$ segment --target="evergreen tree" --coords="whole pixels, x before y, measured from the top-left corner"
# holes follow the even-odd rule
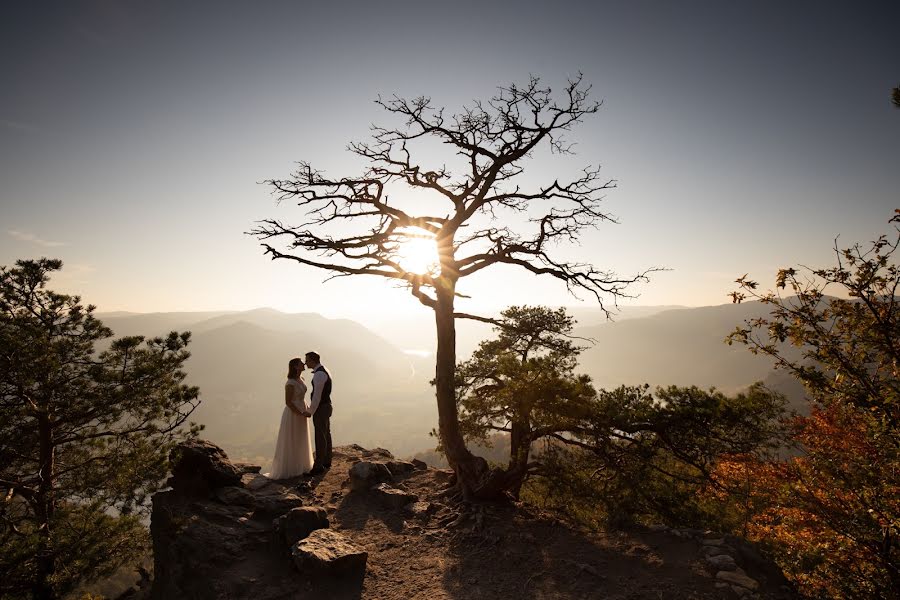
[[[59,259],[19,260],[14,267],[0,267],[0,534],[0,597],[58,598],[80,582],[91,580],[133,560],[146,546],[146,531],[139,520],[147,509],[147,497],[158,489],[168,473],[168,453],[178,441],[197,434],[199,427],[186,421],[198,403],[198,389],[184,384],[189,334],[172,332],[166,338],[120,337],[98,354],[98,346],[113,335],[93,314],[94,306],[82,306],[80,298],[47,290],[50,274],[63,266]]]
[[[573,342],[572,335],[574,320],[562,309],[555,310],[544,307],[513,306],[503,311],[497,338],[481,342],[471,359],[457,366],[457,391],[460,410],[460,426],[467,439],[488,442],[490,433],[505,432],[510,434],[510,455],[503,486],[517,497],[523,481],[535,465],[530,464],[530,449],[534,442],[547,436],[574,430],[586,415],[596,394],[589,377],[575,373],[576,361],[582,349]]]

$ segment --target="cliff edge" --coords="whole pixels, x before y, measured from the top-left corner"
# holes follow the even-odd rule
[[[363,599],[630,598],[734,598],[787,599],[795,597],[778,569],[745,540],[702,531],[656,528],[652,531],[620,533],[588,533],[568,524],[563,517],[549,515],[520,504],[459,506],[443,495],[452,472],[427,467],[424,463],[397,460],[386,450],[346,446],[335,449],[333,468],[322,477],[273,481],[259,473],[259,467],[232,463],[219,447],[197,439],[180,447],[170,489],[154,495],[151,528],[154,556],[154,577],[150,595],[155,599]]]

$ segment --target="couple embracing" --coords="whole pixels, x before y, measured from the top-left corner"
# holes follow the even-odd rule
[[[312,389],[307,403],[306,396],[308,387],[302,376],[304,361],[297,357],[289,361],[288,378],[285,387],[285,407],[283,411],[270,478],[275,479],[285,479],[303,475],[318,476],[331,467],[332,443],[329,420],[332,415],[331,393],[332,383],[330,374],[321,363],[320,354],[308,351],[305,355],[305,366],[312,370],[311,385]],[[313,423],[315,434],[315,460],[313,454],[310,430],[310,419]]]

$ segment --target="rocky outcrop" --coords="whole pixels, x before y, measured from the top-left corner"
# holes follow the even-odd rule
[[[780,570],[772,561],[764,557],[755,544],[737,536],[687,528],[671,528],[660,525],[649,528],[655,532],[695,540],[700,544],[699,555],[700,562],[710,574],[715,577],[717,589],[730,589],[738,598],[751,597],[759,590],[761,581],[767,584],[767,587],[778,589],[780,597],[794,597],[793,587]],[[753,578],[747,573],[748,569],[754,573]]]
[[[319,535],[298,558],[297,545],[314,532],[327,529],[330,525],[325,509],[320,506],[308,506],[295,490],[260,474],[257,466],[232,464],[221,449],[207,441],[193,440],[178,447],[173,453],[173,475],[169,482],[171,489],[153,495],[151,524],[154,558],[154,578],[150,596],[155,599],[214,599],[251,597],[255,600],[314,597],[328,587],[327,582],[312,583],[313,562],[322,573],[351,573],[361,581],[365,571],[366,554],[338,535]],[[305,564],[303,574],[294,565]]]
[[[226,486],[232,486],[240,484],[243,473],[242,469],[228,460],[223,450],[217,446],[205,440],[195,439],[186,442],[178,446],[173,452],[173,475],[169,482],[170,486],[183,494],[201,496],[214,489]]]
[[[283,600],[330,599],[367,600],[414,597],[496,598],[517,597],[590,598],[600,597],[717,599],[736,598],[793,600],[794,596],[779,570],[750,543],[732,536],[663,526],[620,535],[586,535],[566,522],[515,503],[469,505],[451,499],[452,471],[434,469],[395,459],[387,450],[348,446],[335,448],[333,468],[323,476],[273,482],[252,465],[230,463],[224,452],[209,442],[195,441],[177,450],[171,488],[154,495],[151,529],[154,553],[152,598],[193,600],[222,599]]]

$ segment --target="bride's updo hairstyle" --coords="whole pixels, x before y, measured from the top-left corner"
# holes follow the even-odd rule
[[[296,378],[303,369],[303,362],[301,358],[294,358],[289,361],[289,365],[287,377],[290,378]]]

